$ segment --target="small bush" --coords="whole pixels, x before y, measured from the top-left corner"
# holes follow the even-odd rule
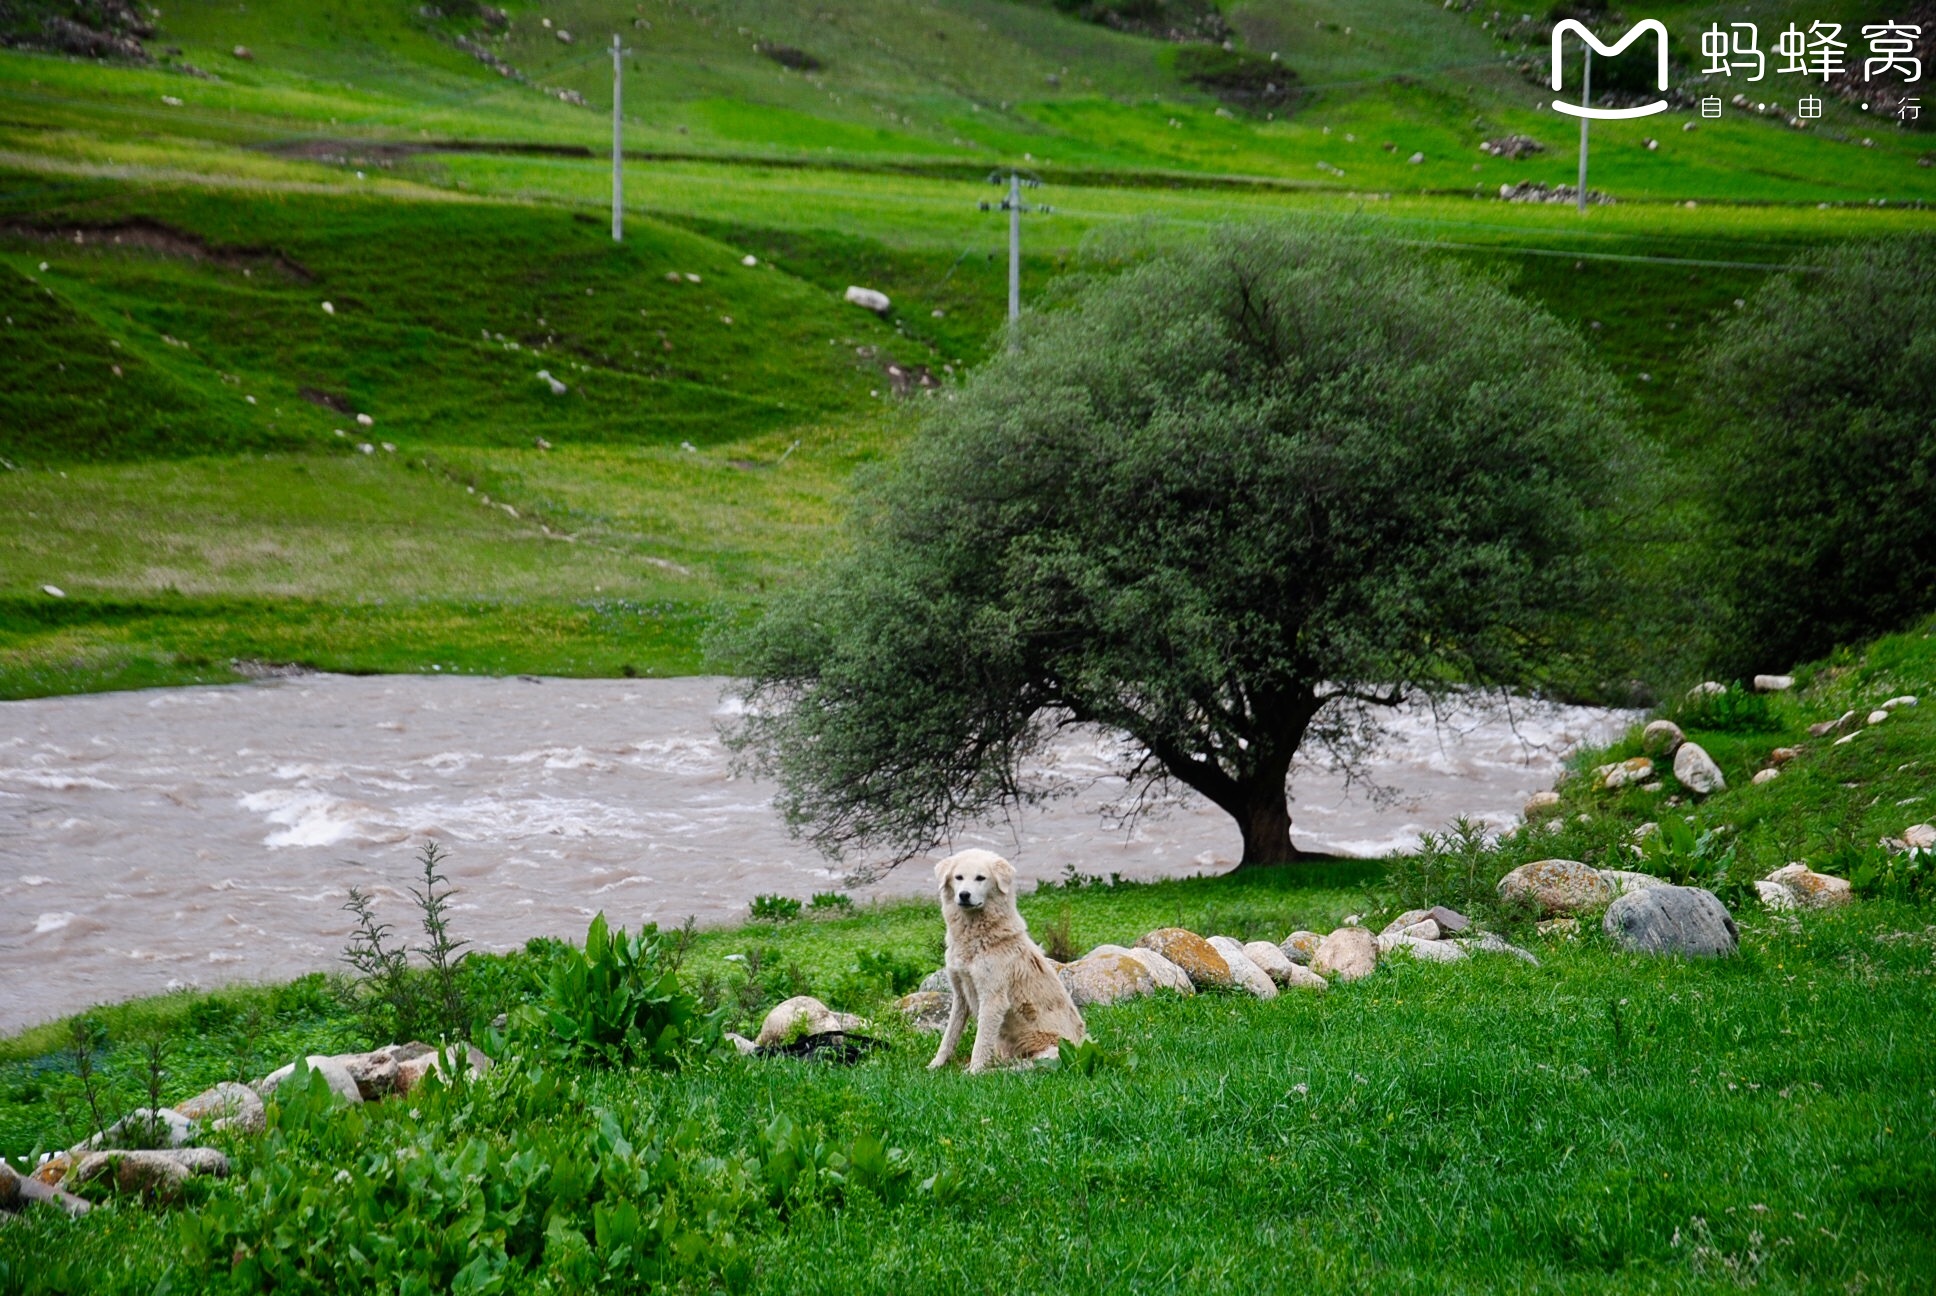
[[[1847,878],[1855,894],[1862,899],[1884,898],[1919,904],[1936,899],[1936,851],[1914,850],[1892,853],[1879,847],[1846,848],[1816,866],[1818,871],[1835,874]]]
[[[845,915],[852,912],[854,905],[851,897],[842,892],[820,892],[812,895],[808,904],[808,910],[818,913],[829,913]]]
[[[535,1001],[509,1013],[511,1037],[540,1056],[562,1062],[616,1066],[642,1063],[662,1067],[676,1067],[690,1047],[717,1037],[717,1024],[706,1017],[697,999],[681,987],[677,973],[667,966],[656,926],[649,925],[635,936],[609,931],[602,911],[591,923],[583,949],[565,946],[534,983]]]
[[[1044,953],[1056,962],[1067,963],[1075,960],[1082,951],[1077,948],[1073,937],[1071,912],[1068,905],[1064,904],[1059,908],[1056,919],[1042,927],[1040,943]]]
[[[1713,828],[1698,834],[1679,817],[1668,816],[1659,823],[1657,832],[1648,837],[1642,848],[1641,869],[1676,885],[1702,888],[1713,892],[1731,911],[1758,900],[1752,867],[1738,858],[1737,848],[1730,835]]]
[[[1684,729],[1739,734],[1778,732],[1784,727],[1774,714],[1769,696],[1744,689],[1738,683],[1719,693],[1696,690],[1687,694],[1674,709],[1672,719]]]
[[[750,917],[756,921],[784,922],[794,920],[800,916],[803,906],[799,900],[778,895],[764,894],[755,897],[750,906]]]

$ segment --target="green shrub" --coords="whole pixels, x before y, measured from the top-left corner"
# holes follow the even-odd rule
[[[1809,255],[1791,274],[1773,278],[1716,329],[1714,340],[1699,358],[1696,384],[1707,429],[1702,479],[1721,540],[1723,578],[1733,608],[1716,661],[1731,673],[1779,671],[1880,632],[1896,629],[1936,606],[1936,510],[1929,501],[1936,474],[1936,238],[1922,237],[1843,247]]]
[[[1774,713],[1767,695],[1749,691],[1737,683],[1719,693],[1697,690],[1689,692],[1674,709],[1671,716],[1683,729],[1742,734],[1777,732],[1784,727]]]
[[[803,906],[799,900],[778,895],[764,894],[755,897],[750,906],[750,915],[753,920],[779,923],[794,920],[800,916]]]
[[[1657,832],[1650,834],[1643,844],[1639,868],[1678,886],[1699,887],[1713,892],[1731,911],[1758,901],[1753,868],[1738,858],[1737,848],[1730,835],[1716,828],[1697,833],[1681,818],[1669,815],[1659,823]]]
[[[1862,899],[1885,898],[1920,904],[1936,898],[1936,851],[1914,850],[1893,853],[1879,847],[1847,848],[1815,866],[1818,871],[1839,875],[1848,879],[1855,894]]]
[[[807,907],[810,911],[843,914],[851,913],[853,909],[852,897],[840,892],[820,892],[812,895]]]
[[[535,1000],[508,1013],[510,1034],[520,1047],[557,1061],[617,1066],[641,1063],[662,1067],[676,1066],[689,1048],[716,1038],[719,1025],[703,1012],[698,999],[681,987],[677,972],[667,965],[666,953],[655,925],[648,925],[635,936],[609,931],[602,911],[591,923],[583,949],[564,945],[534,981]]]

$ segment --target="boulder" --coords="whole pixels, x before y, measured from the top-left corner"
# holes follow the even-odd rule
[[[1421,961],[1447,963],[1461,961],[1466,958],[1466,953],[1454,942],[1401,935],[1380,939],[1380,951],[1385,954],[1405,953]]]
[[[1851,710],[1833,720],[1820,722],[1809,726],[1806,732],[1812,737],[1823,737],[1844,727],[1855,718],[1855,712]]]
[[[1757,771],[1751,778],[1751,785],[1762,785],[1774,781],[1780,777],[1780,769],[1769,767]]]
[[[1242,948],[1246,957],[1276,983],[1281,986],[1291,979],[1298,965],[1292,963],[1279,946],[1266,941],[1252,941],[1244,944]]]
[[[1470,953],[1488,953],[1509,955],[1538,968],[1539,959],[1527,950],[1511,944],[1492,932],[1482,932],[1473,938],[1461,941],[1459,945]]]
[[[92,1208],[91,1204],[85,1199],[30,1176],[19,1180],[19,1201],[22,1207],[33,1204],[40,1204],[58,1208],[75,1217],[87,1214]]]
[[[1869,725],[1873,725],[1881,723],[1890,717],[1891,712],[1883,709],[1877,709],[1868,714],[1865,723]]]
[[[1335,975],[1339,980],[1352,981],[1370,975],[1376,966],[1378,951],[1376,939],[1365,929],[1347,926],[1336,929],[1322,940],[1309,965],[1314,972]]]
[[[1740,941],[1737,926],[1725,907],[1713,893],[1694,887],[1666,886],[1642,890],[1620,897],[1609,908],[1603,920],[1603,931],[1621,948],[1633,952],[1694,957],[1720,957],[1735,954]]]
[[[1603,869],[1599,871],[1601,877],[1614,887],[1617,895],[1624,895],[1634,891],[1668,885],[1666,881],[1653,875],[1635,871]]]
[[[1547,859],[1522,865],[1505,875],[1497,885],[1499,896],[1509,902],[1529,896],[1542,913],[1549,915],[1574,913],[1607,904],[1616,898],[1618,892],[1598,871],[1581,862],[1562,859]]]
[[[1558,792],[1549,790],[1534,793],[1526,802],[1522,810],[1522,817],[1528,822],[1534,822],[1549,818],[1562,802]]]
[[[4,1158],[0,1156],[0,1211],[11,1212],[17,1211],[21,1206],[21,1177]]]
[[[1155,979],[1143,964],[1126,953],[1091,953],[1083,958],[1060,967],[1057,973],[1078,1009],[1094,1005],[1104,1006],[1150,994],[1158,987]]]
[[[1301,966],[1308,966],[1322,941],[1323,937],[1319,933],[1303,930],[1292,932],[1278,947],[1292,963]]]
[[[110,1177],[118,1192],[136,1192],[164,1201],[176,1200],[190,1175],[202,1174],[224,1177],[229,1173],[229,1160],[219,1151],[207,1148],[180,1148],[168,1150],[109,1150],[93,1152],[82,1158],[67,1177],[66,1184],[77,1187],[99,1178]]]
[[[735,1032],[724,1032],[723,1037],[725,1041],[731,1044],[740,1056],[749,1056],[757,1053],[758,1047],[753,1041]],[[942,1026],[936,1026],[935,1030],[941,1030]]]
[[[1698,700],[1702,698],[1723,695],[1728,691],[1726,685],[1719,682],[1710,680],[1701,683],[1688,690],[1687,697],[1691,700]]]
[[[1236,984],[1261,999],[1274,999],[1278,992],[1275,981],[1245,954],[1242,943],[1225,936],[1212,936],[1208,941],[1226,963]]]
[[[1199,935],[1182,928],[1162,928],[1148,933],[1136,942],[1137,946],[1152,950],[1182,969],[1197,989],[1229,988],[1236,984],[1228,964],[1212,945]]]
[[[459,1069],[460,1047],[462,1051],[462,1064],[471,1077],[481,1076],[491,1070],[494,1064],[490,1058],[473,1045],[450,1045],[446,1050],[437,1050],[419,1042],[393,1046],[398,1065],[393,1094],[398,1097],[408,1094],[433,1072],[447,1079]]]
[[[1403,912],[1386,925],[1378,934],[1382,936],[1396,935],[1430,917],[1432,912],[1428,909],[1412,909]]]
[[[256,1133],[265,1128],[265,1110],[262,1100],[254,1090],[245,1085],[224,1081],[178,1105],[177,1110],[184,1116],[214,1130],[232,1130],[239,1133]]]
[[[1780,767],[1797,758],[1801,755],[1802,749],[1798,747],[1777,747],[1771,751],[1769,758],[1770,764],[1776,767]]]
[[[27,1178],[40,1184],[50,1187],[60,1184],[68,1172],[73,1168],[76,1158],[72,1153],[60,1152],[47,1157],[37,1165]]]
[[[395,1092],[400,1065],[394,1045],[365,1053],[337,1055],[335,1060],[343,1065],[357,1085],[360,1094],[365,1101],[377,1101]]]
[[[918,990],[896,1001],[896,1006],[912,1029],[929,1033],[937,1033],[944,1030],[952,1010],[952,995],[930,990]],[[748,1041],[749,1049],[757,1046]]]
[[[197,1122],[174,1108],[136,1108],[107,1128],[70,1150],[76,1152],[101,1149],[178,1148],[193,1142],[198,1131]]]
[[[1752,686],[1757,692],[1775,692],[1786,691],[1793,688],[1795,682],[1792,676],[1784,675],[1761,674],[1753,677]]]
[[[1450,936],[1468,931],[1472,924],[1466,916],[1445,906],[1437,905],[1430,910],[1428,916],[1439,926],[1442,937]]]
[[[285,1065],[256,1082],[255,1089],[264,1100],[273,1095],[284,1082],[296,1075],[300,1066],[321,1074],[331,1091],[346,1103],[359,1103],[363,1100],[358,1086],[343,1064],[332,1057],[311,1054],[302,1062]]]
[[[1918,698],[1913,695],[1901,695],[1887,700],[1881,704],[1881,710],[1892,711],[1904,707],[1914,707],[1918,705]]]
[[[1936,848],[1936,826],[1926,823],[1911,825],[1902,832],[1901,840],[1906,848],[1920,850]]]
[[[863,1019],[850,1014],[835,1012],[813,996],[795,996],[779,1004],[766,1015],[755,1041],[759,1047],[766,1048],[790,1042],[803,1036],[865,1030],[869,1024]]]
[[[1691,741],[1680,746],[1674,758],[1673,771],[1677,780],[1696,796],[1704,796],[1726,789],[1725,780],[1719,767],[1701,746]]]
[[[1428,941],[1440,941],[1443,937],[1444,933],[1436,921],[1428,917],[1403,929],[1398,935],[1405,938]]]
[[[1850,883],[1845,879],[1812,871],[1804,863],[1794,862],[1772,872],[1757,884],[1757,892],[1770,908],[1826,908],[1848,903],[1854,898]],[[1785,892],[1791,903],[1770,902],[1767,888],[1771,886]]]
[[[1091,951],[1091,955],[1105,953],[1123,955],[1134,959],[1145,967],[1159,986],[1185,996],[1194,995],[1195,988],[1186,972],[1174,963],[1153,950],[1141,947],[1127,948],[1112,944],[1104,944]]]
[[[1304,965],[1292,964],[1292,973],[1283,984],[1283,989],[1287,991],[1296,990],[1327,991],[1330,985],[1326,978]]]
[[[885,294],[875,290],[857,286],[849,286],[844,293],[844,301],[881,314],[886,314],[891,308],[890,299]]]
[[[1605,790],[1617,790],[1631,785],[1642,784],[1652,779],[1654,772],[1654,765],[1651,759],[1643,756],[1629,759],[1612,766],[1603,776],[1602,785]]]

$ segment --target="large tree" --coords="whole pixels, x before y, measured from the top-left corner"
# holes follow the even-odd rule
[[[1242,834],[1244,867],[1294,860],[1286,778],[1300,745],[1346,709],[1395,704],[1413,689],[1529,681],[1557,616],[1578,608],[1596,586],[1595,537],[1630,469],[1621,396],[1564,326],[1511,294],[1444,261],[1335,230],[1241,227],[1094,279],[1062,309],[1024,320],[1020,347],[937,399],[900,458],[861,485],[848,540],[818,574],[725,647],[748,679],[748,711],[729,737],[754,769],[778,779],[787,820],[832,854],[855,844],[907,856],[941,841],[951,828],[1042,793],[1023,778],[1023,763],[1063,726],[1096,725],[1131,739],[1137,786],[1175,779],[1230,813]]]
[[[1720,589],[1731,604],[1714,664],[1730,674],[1782,671],[1834,648],[1901,627],[1936,608],[1936,301],[1936,238],[1923,237],[1854,245],[1811,254],[1792,273],[1774,278],[1717,328],[1697,367],[1703,422],[1702,486],[1719,531]]]

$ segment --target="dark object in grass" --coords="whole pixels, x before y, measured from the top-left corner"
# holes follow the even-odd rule
[[[755,49],[761,55],[791,70],[803,72],[818,71],[824,66],[820,59],[803,50],[790,46],[762,41],[756,44]]]
[[[1254,113],[1270,110],[1282,111],[1297,98],[1296,73],[1284,64],[1258,54],[1224,49],[1216,46],[1189,46],[1177,51],[1176,70],[1184,81],[1214,95],[1225,104]]]
[[[885,1042],[876,1038],[840,1031],[831,1031],[805,1036],[790,1043],[762,1046],[755,1051],[762,1057],[791,1057],[850,1066],[874,1051],[886,1047]]]
[[[1081,20],[1130,34],[1177,42],[1207,41],[1219,43],[1233,36],[1232,30],[1215,3],[1210,0],[1053,0],[1055,9]]]

